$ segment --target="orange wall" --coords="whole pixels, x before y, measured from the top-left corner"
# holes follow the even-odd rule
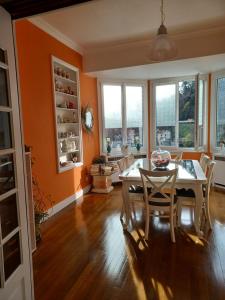
[[[93,157],[99,154],[98,118],[97,101],[97,86],[96,79],[88,76],[82,73],[82,56],[44,32],[26,20],[16,21],[16,38],[18,55],[20,90],[21,88],[22,107],[25,143],[32,146],[32,154],[35,159],[35,163],[33,167],[33,173],[37,176],[40,187],[46,194],[50,194],[55,204],[70,196],[90,183],[90,179],[87,175],[87,167],[91,164]],[[56,139],[54,113],[54,104],[51,71],[51,54],[77,67],[81,70],[80,75],[80,84],[81,106],[88,104],[93,108],[95,124],[94,129],[94,133],[90,135],[83,131],[83,144],[84,166],[67,171],[60,174],[57,173],[57,157],[55,139]]]

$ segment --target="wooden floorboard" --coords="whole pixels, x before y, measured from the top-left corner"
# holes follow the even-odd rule
[[[42,226],[42,240],[33,256],[34,268],[35,300],[127,300],[173,299],[182,300],[225,300],[225,194],[215,191],[211,192],[211,210],[213,217],[213,230],[208,233],[207,226],[203,226],[204,234],[204,239],[197,239],[192,224],[192,211],[189,207],[184,209],[182,215],[182,228],[176,231],[176,244],[171,243],[169,230],[169,226],[166,221],[153,218],[150,230],[150,238],[148,244],[143,238],[144,221],[142,208],[137,209],[136,222],[136,228],[130,228],[128,232],[123,232],[119,217],[121,204],[121,187],[117,186],[109,195],[95,194],[87,194],[77,203],[71,205],[45,222]]]

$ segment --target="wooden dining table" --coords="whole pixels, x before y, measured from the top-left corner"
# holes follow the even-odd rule
[[[201,217],[203,200],[203,194],[202,185],[206,184],[207,180],[206,176],[197,160],[181,160],[179,163],[175,161],[171,161],[167,167],[167,170],[171,170],[178,167],[178,173],[175,185],[175,188],[180,189],[192,189],[195,193],[196,200],[194,210],[194,225],[198,236],[202,235],[200,228]],[[131,207],[129,199],[129,187],[132,185],[142,185],[140,173],[139,168],[150,170],[154,170],[154,167],[150,159],[144,158],[142,159],[138,159],[128,168],[121,173],[119,177],[122,182],[122,188],[123,208],[125,215],[125,220],[123,223],[124,229],[128,229],[127,228],[132,217],[131,214]],[[153,179],[156,183],[163,180],[163,177]]]

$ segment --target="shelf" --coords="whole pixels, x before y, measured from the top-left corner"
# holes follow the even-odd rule
[[[60,153],[59,155],[61,156],[74,153],[77,152],[79,152],[79,149],[76,149],[76,150],[65,152]]]
[[[80,86],[79,81],[79,69],[55,57],[52,57],[52,79],[54,95],[55,115],[56,140],[57,158],[57,164],[58,172],[60,173],[73,168],[82,164],[83,155],[82,146],[82,130],[80,114],[80,101],[79,90]],[[60,68],[62,73],[59,75],[55,73],[56,68]],[[72,163],[72,158],[76,157],[76,162]],[[62,75],[67,74],[70,78],[63,77]],[[63,166],[61,164],[62,162],[69,165]]]
[[[76,139],[80,137],[78,136],[74,136],[72,137],[58,138],[58,141],[61,141],[67,139],[67,140],[72,139]]]
[[[57,123],[57,125],[60,125],[58,126],[63,125],[79,125],[79,123],[77,122],[68,122],[66,123]]]
[[[55,73],[54,74],[55,78],[57,78],[57,79],[65,81],[65,82],[72,83],[76,85],[77,83],[77,82],[71,79],[64,77],[61,76]]]
[[[67,108],[57,107],[56,105],[56,109],[59,110],[72,111],[76,111],[79,109],[75,108],[73,109]]]
[[[60,173],[74,168],[75,167],[79,167],[83,165],[83,163],[81,162],[77,162],[75,163],[74,163],[64,167],[60,166],[59,173],[60,171]]]
[[[78,97],[76,95],[68,94],[63,92],[57,91],[54,92],[57,94],[59,94],[68,96],[76,99]]]

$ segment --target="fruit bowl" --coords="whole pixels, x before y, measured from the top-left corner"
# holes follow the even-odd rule
[[[157,150],[152,152],[151,159],[151,161],[154,167],[158,169],[167,169],[165,168],[169,165],[171,158],[170,154],[167,150],[163,150],[159,149]]]

